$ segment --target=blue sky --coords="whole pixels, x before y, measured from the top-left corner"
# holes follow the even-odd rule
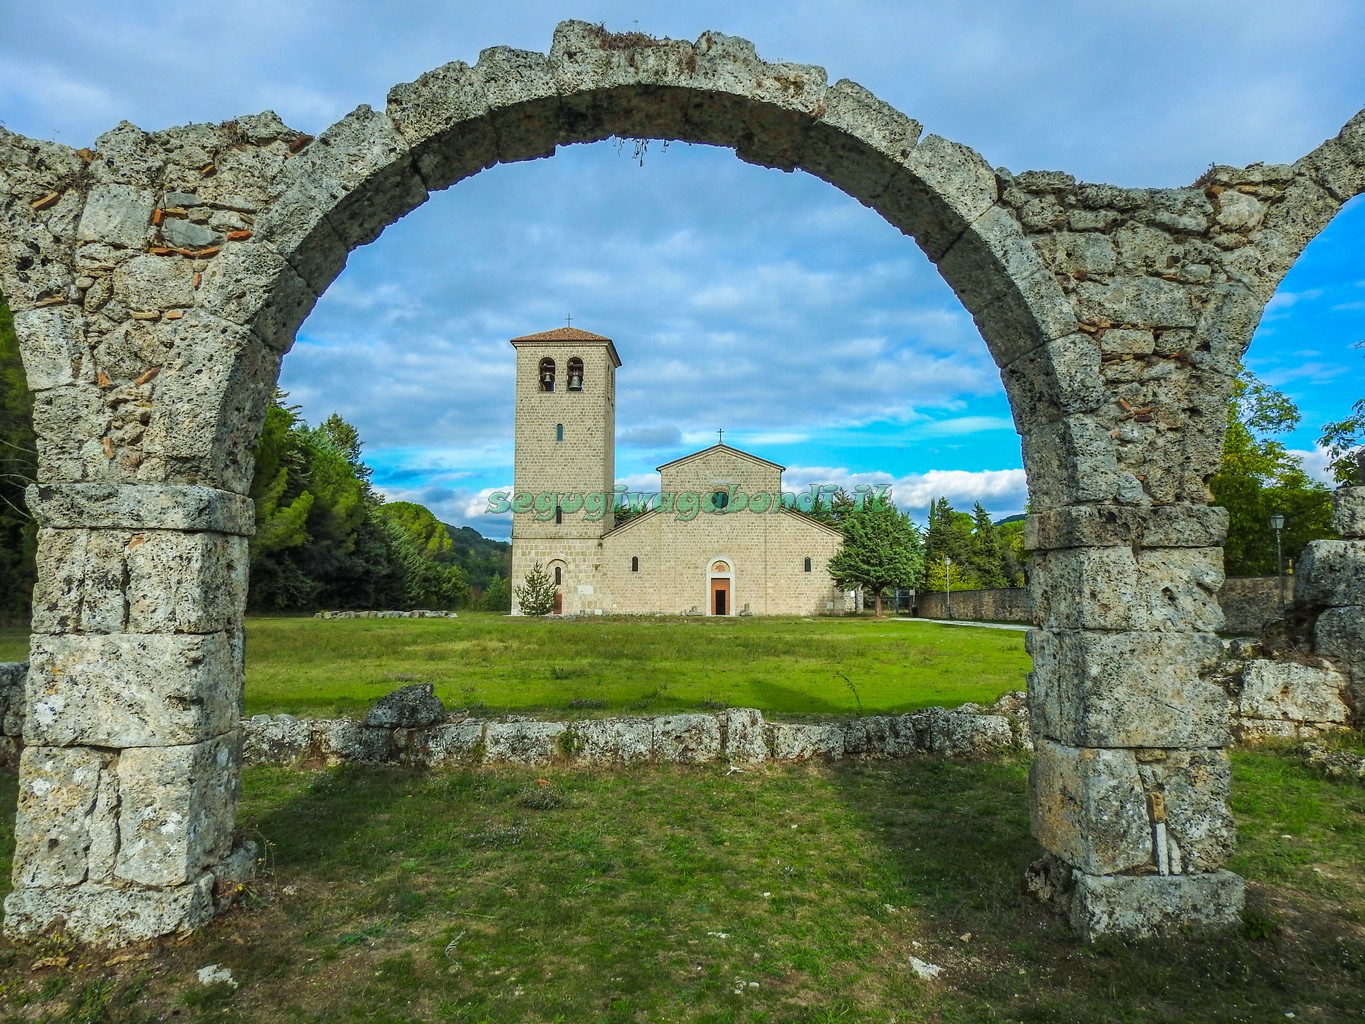
[[[620,482],[647,487],[657,465],[714,441],[716,436],[788,466],[787,483],[892,483],[897,500],[918,517],[939,493],[963,508],[980,499],[997,517],[1022,510],[1025,494],[1019,448],[996,370],[966,313],[913,243],[857,203],[817,179],[747,166],[725,151],[653,142],[639,162],[629,144],[565,148],[552,159],[495,168],[443,193],[357,253],[309,318],[283,367],[282,384],[313,423],[335,410],[359,427],[378,485],[389,497],[424,501],[444,519],[505,538],[507,518],[481,515],[486,492],[511,486],[511,337],[573,323],[614,339],[624,362],[619,378],[617,470]],[[995,167],[1065,170],[1084,179],[1136,186],[1187,185],[1213,162],[1292,161],[1337,131],[1365,102],[1365,6],[1351,0],[1300,5],[1152,0],[1140,4],[945,2],[547,3],[512,0],[499,4],[217,1],[214,5],[155,2],[6,11],[0,47],[0,119],[10,130],[84,146],[123,118],[150,129],[274,108],[295,129],[316,133],[363,101],[380,107],[389,86],[498,43],[546,51],[556,21],[569,17],[685,39],[711,28],[751,38],[764,58],[822,64],[834,78],[851,77],[943,136],[976,148]],[[1304,426],[1288,440],[1314,468],[1317,430],[1365,393],[1365,355],[1350,346],[1365,337],[1365,207],[1357,200],[1312,245],[1268,309],[1247,362],[1298,401]]]

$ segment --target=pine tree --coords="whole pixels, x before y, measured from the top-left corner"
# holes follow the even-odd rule
[[[552,578],[537,561],[525,578],[524,583],[516,587],[516,595],[519,606],[523,614],[533,616],[543,616],[551,613],[554,609],[556,588]]]
[[[889,501],[864,501],[846,516],[842,524],[844,542],[839,552],[829,562],[829,572],[838,587],[858,586],[868,591],[874,596],[876,617],[882,617],[882,595],[889,588],[912,587],[923,569],[922,543],[917,527]]]

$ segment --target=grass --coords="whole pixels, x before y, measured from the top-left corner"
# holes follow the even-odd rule
[[[409,681],[430,681],[449,707],[481,706],[493,711],[560,712],[588,708],[600,714],[681,710],[720,706],[750,706],[774,713],[815,714],[884,713],[974,701],[989,703],[1006,690],[1022,689],[1029,666],[1022,633],[886,620],[829,618],[613,618],[561,621],[469,613],[454,620],[335,620],[252,618],[247,621],[246,713],[290,713],[323,716],[357,714],[385,693]]]
[[[1023,689],[1030,664],[1021,632],[865,618],[607,618],[587,620],[534,619],[465,612],[458,619],[334,620],[258,617],[248,618],[245,711],[247,715],[288,713],[321,717],[359,715],[382,695],[410,682],[429,681],[450,708],[584,714],[649,713],[735,706],[756,707],[768,713],[801,715],[900,713],[930,706],[955,706],[969,701],[989,703],[1005,691]],[[0,629],[0,661],[27,659],[27,632]]]
[[[195,938],[153,943],[114,955],[70,948],[59,941],[0,943],[0,1022],[202,1020],[257,1022],[387,1021],[544,1022],[1085,1022],[1359,1020],[1365,1012],[1365,872],[1360,863],[1365,787],[1316,780],[1281,751],[1235,754],[1236,804],[1243,846],[1231,866],[1250,881],[1251,909],[1240,933],[1082,947],[1019,889],[1022,872],[1038,851],[1027,833],[1025,758],[983,762],[929,759],[746,771],[680,767],[600,773],[511,769],[432,773],[350,768],[311,774],[264,768],[247,771],[240,824],[267,845],[267,870],[244,905]],[[196,971],[215,962],[230,969],[240,988],[199,986]],[[938,981],[921,981],[909,969],[911,954],[944,968]],[[0,801],[14,804],[14,775],[0,774]],[[0,857],[9,856],[13,835],[0,830]],[[52,956],[68,956],[67,965],[31,969]]]

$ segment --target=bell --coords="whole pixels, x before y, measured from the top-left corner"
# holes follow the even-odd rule
[[[543,390],[553,390],[554,376],[552,372],[547,371],[541,374],[541,382]]]
[[[570,376],[569,389],[572,390],[582,390],[582,377],[580,373],[575,373]]]

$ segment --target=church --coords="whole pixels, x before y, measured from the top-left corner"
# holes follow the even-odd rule
[[[853,608],[853,595],[834,587],[827,566],[843,542],[839,531],[782,503],[782,466],[722,442],[659,466],[659,488],[648,509],[618,523],[613,509],[622,491],[614,480],[615,376],[621,362],[613,340],[570,326],[510,340],[516,352],[514,493],[503,509],[512,513],[512,584],[519,585],[538,562],[556,582],[555,612],[565,614],[812,615],[842,613]]]

